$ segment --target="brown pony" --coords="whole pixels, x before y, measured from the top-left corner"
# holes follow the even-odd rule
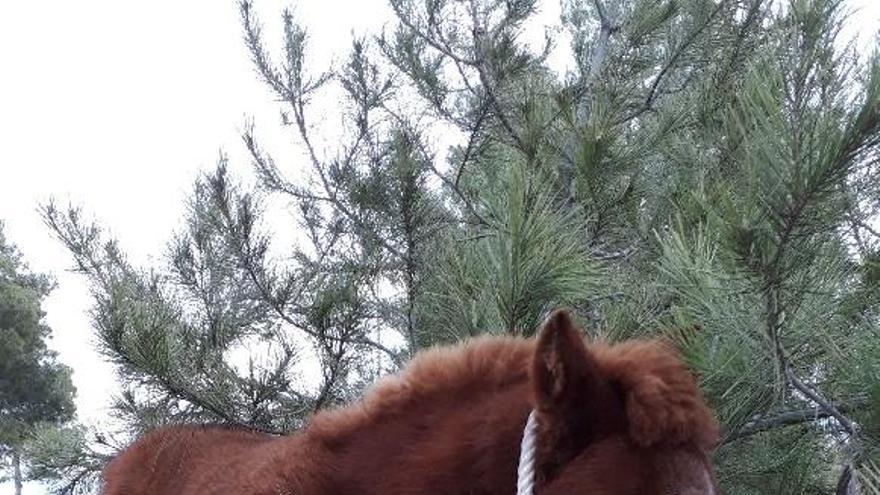
[[[220,427],[178,426],[155,431],[138,440],[105,467],[103,495],[182,495],[233,494],[262,495],[397,494],[515,494],[520,443],[527,418],[534,409],[536,421],[534,494],[635,495],[716,495],[717,490],[707,454],[716,442],[717,426],[694,381],[671,350],[657,341],[633,341],[612,346],[594,345],[587,347],[565,312],[556,312],[547,320],[536,341],[512,338],[480,338],[456,347],[437,348],[420,354],[398,375],[382,379],[358,404],[313,415],[306,429],[294,435],[279,437]]]

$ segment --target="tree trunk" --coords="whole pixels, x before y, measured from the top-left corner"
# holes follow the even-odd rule
[[[14,472],[14,495],[21,495],[22,491],[22,483],[21,462],[20,455],[17,451],[13,451],[12,455],[12,459]]]

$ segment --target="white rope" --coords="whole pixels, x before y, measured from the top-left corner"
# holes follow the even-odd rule
[[[517,470],[517,495],[533,495],[535,471],[535,453],[537,432],[536,423],[536,415],[534,409],[529,414],[523,433],[523,437],[521,442],[519,462]]]

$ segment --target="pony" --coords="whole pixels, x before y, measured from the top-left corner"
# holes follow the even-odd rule
[[[480,337],[457,346],[434,348],[417,354],[399,374],[380,379],[357,404],[315,413],[300,432],[279,437],[235,428],[212,426],[169,426],[146,434],[108,463],[103,472],[103,495],[216,495],[444,494],[629,495],[716,495],[718,491],[709,456],[718,439],[718,427],[695,382],[672,348],[658,340],[630,341],[614,345],[586,344],[566,311],[556,311],[545,321],[536,339],[508,337]],[[525,490],[517,491],[521,441],[530,433],[535,440],[525,471],[532,475]]]

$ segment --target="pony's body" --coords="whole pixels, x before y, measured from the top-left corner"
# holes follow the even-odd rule
[[[235,493],[248,495],[413,494],[515,494],[519,446],[527,416],[533,408],[538,413],[537,494],[637,495],[715,494],[714,483],[705,453],[716,437],[715,425],[690,377],[666,348],[656,343],[631,343],[612,347],[596,346],[578,356],[583,342],[571,332],[567,318],[556,316],[558,330],[546,327],[539,342],[509,338],[479,339],[459,347],[434,349],[416,357],[401,374],[384,379],[353,406],[316,414],[300,434],[276,437],[221,427],[181,426],[158,430],[145,436],[111,462],[104,471],[106,495],[198,495]]]

